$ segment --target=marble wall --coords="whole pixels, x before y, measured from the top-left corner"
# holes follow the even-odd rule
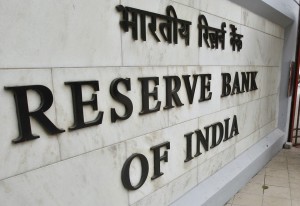
[[[42,2],[35,0],[24,1],[11,0],[0,4],[0,143],[0,201],[6,205],[133,205],[168,205],[213,174],[275,129],[278,121],[278,88],[280,80],[280,70],[284,33],[283,28],[227,0],[113,0],[109,1],[101,0],[72,1],[46,0]],[[169,5],[174,6],[178,18],[191,21],[190,36],[190,45],[186,46],[180,37],[177,44],[170,44],[163,41],[157,42],[147,30],[147,41],[133,40],[130,32],[124,32],[119,25],[121,14],[114,8],[120,4],[165,15],[165,8]],[[50,89],[54,97],[53,105],[44,113],[52,122],[67,132],[55,135],[48,134],[35,119],[31,118],[32,132],[39,135],[39,139],[13,145],[12,140],[19,135],[14,95],[3,87],[25,85],[44,85]],[[187,162],[184,161],[186,156],[186,140],[184,135],[206,126],[234,116],[236,115],[239,128],[238,135],[205,152],[201,146],[203,154]],[[88,107],[84,108],[85,121],[94,120],[100,110],[104,112],[102,124],[73,131],[67,131],[74,122],[71,89],[63,83],[70,81],[88,81],[94,80],[99,81],[99,91],[95,92],[89,88],[83,88],[83,99],[88,100],[94,92],[98,99],[98,110],[95,111]],[[197,22],[199,14],[204,14],[210,26],[218,27],[225,21],[229,31],[229,24],[233,24],[238,28],[237,32],[243,34],[243,47],[240,52],[232,51],[228,32],[225,39],[226,45],[224,50],[198,47],[198,35]],[[123,187],[121,180],[121,172],[124,162],[132,153],[141,153],[148,159],[149,165],[148,177],[142,187],[134,191],[129,191]],[[225,73],[246,72],[257,71],[257,90],[221,98],[222,85],[221,73]],[[125,108],[110,96],[109,86],[115,78],[131,78],[131,91],[122,86],[119,90],[131,99],[133,106],[133,112],[130,118],[124,121],[111,122],[110,109],[115,108],[121,115]],[[159,77],[158,98],[161,103],[160,111],[144,115],[139,115],[142,106],[141,93],[141,84],[138,77]],[[200,84],[196,86],[194,103],[190,105],[181,76],[194,74],[211,74],[211,87],[212,97],[210,101],[199,102]],[[178,94],[184,106],[164,110],[166,92],[164,76],[175,76],[181,77],[182,84]],[[161,171],[165,174],[151,181],[153,171],[153,153],[149,148],[167,141],[171,142],[168,152],[168,162],[161,161]],[[29,111],[36,109],[40,103],[40,97],[35,91],[28,91]],[[133,184],[139,181],[141,170],[139,162],[133,161],[130,172]],[[157,100],[150,99],[151,107],[155,106]]]

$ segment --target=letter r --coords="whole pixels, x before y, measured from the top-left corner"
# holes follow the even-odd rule
[[[41,126],[50,134],[55,134],[64,132],[64,130],[58,128],[48,119],[44,113],[46,111],[50,108],[53,102],[53,96],[51,90],[45,86],[41,85],[30,85],[27,86],[3,87],[7,90],[11,90],[14,94],[17,116],[18,120],[19,136],[11,141],[14,143],[18,143],[35,139],[40,137],[37,135],[33,135],[31,129],[30,116],[36,119]],[[33,90],[39,94],[41,101],[39,107],[34,111],[30,112],[28,107],[27,90]]]

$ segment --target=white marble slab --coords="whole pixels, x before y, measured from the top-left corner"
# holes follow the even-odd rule
[[[261,76],[260,83],[260,97],[264,97],[275,94],[279,92],[280,76],[280,72],[279,67],[262,67],[259,72],[260,74],[261,72],[260,78]]]
[[[240,141],[236,143],[235,148],[235,157],[239,156],[240,154],[248,149],[260,139],[260,130],[258,130],[254,132],[248,136],[244,138]]]
[[[266,33],[273,36],[283,39],[284,37],[284,29],[280,26],[248,10],[244,8],[242,8],[242,19],[241,23],[246,26],[253,28]]]
[[[214,156],[198,166],[198,183],[202,182],[204,180],[215,173],[224,166],[228,163],[234,159],[235,150],[235,146],[232,146],[222,152]]]
[[[244,35],[243,42],[243,48],[246,48],[241,50],[241,60],[244,64],[249,65],[268,65],[265,63],[264,56],[267,54],[264,54],[265,50],[266,35],[263,33],[256,30],[252,29],[251,28],[242,26],[241,30],[243,35]]]
[[[266,20],[266,23],[265,32],[279,38],[284,39],[284,28],[283,28],[280,26],[268,20]]]
[[[120,0],[120,4],[121,4],[124,6],[133,7],[139,9],[161,14],[165,15],[166,9],[167,6],[171,4],[170,0],[162,0],[164,1],[156,0],[151,1],[145,0]],[[179,17],[178,14],[177,16]]]
[[[148,29],[146,29],[146,41],[141,40],[140,36],[138,36],[138,40],[134,41],[131,35],[131,32],[122,32],[122,44],[123,66],[138,66],[161,65],[197,65],[198,63],[197,25],[196,23],[199,15],[199,11],[190,7],[175,3],[171,3],[168,1],[161,1],[157,0],[153,1],[121,0],[122,5],[140,9],[164,15],[166,15],[166,8],[169,4],[173,6],[177,14],[177,18],[192,22],[190,29],[190,42],[189,46],[185,45],[184,39],[182,39],[178,34],[178,44],[169,43],[164,40],[159,31],[158,26],[163,20],[157,19],[157,29],[156,33],[161,42],[157,42]],[[151,21],[148,16],[146,19],[146,24]]]
[[[166,187],[163,187],[148,195],[144,198],[137,202],[133,204],[130,205],[132,206],[152,206],[163,205],[167,205],[166,202],[166,196],[167,192]]]
[[[167,187],[166,200],[167,205],[171,204],[173,202],[181,196],[190,190],[197,185],[197,168],[195,168],[187,172],[183,175],[173,181],[166,186]]]
[[[277,120],[273,121],[261,127],[259,131],[260,133],[260,138],[262,138],[266,136],[268,134],[272,132],[270,131],[273,131],[277,126],[276,121]]]
[[[117,0],[109,1],[103,0],[71,1],[73,0],[59,1],[46,0],[42,2],[34,0],[27,1],[11,0],[0,7],[0,16],[1,22],[0,37],[0,50],[2,51],[0,57],[0,68],[33,67],[65,67],[121,65],[121,44],[119,22],[119,15],[114,7],[120,2]]]
[[[196,9],[200,9],[201,5],[201,1],[197,0],[171,0],[171,2],[175,2],[191,7]]]
[[[259,119],[260,115],[260,100],[255,100],[241,105],[237,107],[238,115],[238,119],[239,131],[240,133],[237,138],[237,141],[239,141],[244,138],[248,136],[259,129],[260,128],[259,121],[256,121]]]
[[[273,95],[271,96],[270,96],[260,99],[260,110],[259,123],[260,127],[262,127],[271,122],[275,120],[276,114],[278,110],[277,104],[278,100],[278,96],[277,95]]]
[[[241,7],[238,5],[228,0],[200,0],[200,8],[201,10],[206,12],[229,20],[234,22],[241,23]]]
[[[221,17],[223,19],[229,20],[233,22],[240,23],[241,23],[241,7],[238,5],[228,0],[171,0],[173,1],[197,9],[215,16]],[[230,12],[227,11],[230,10]]]
[[[245,35],[241,32],[240,27],[240,25],[231,21],[229,21],[223,18],[212,15],[208,13],[200,11],[202,12],[200,14],[205,16],[207,20],[209,26],[212,27],[221,29],[221,25],[224,21],[226,23],[225,34],[225,48],[223,51],[220,44],[218,49],[212,49],[207,47],[203,38],[202,43],[202,47],[199,47],[199,64],[202,65],[221,65],[219,66],[228,65],[236,65],[243,64],[240,59],[241,52],[237,52],[237,50],[233,51],[230,42],[230,37],[231,39],[230,32],[231,32],[230,25],[231,24],[235,25],[237,28],[237,33]],[[242,47],[241,51],[247,49],[243,44],[243,49]],[[243,41],[244,43],[244,39],[242,39]]]
[[[267,39],[265,43],[265,48],[264,53],[266,56],[266,61],[264,61],[264,65],[272,66],[281,67],[282,58],[282,54],[284,41],[283,39],[280,39],[276,37],[272,36],[266,34]]]
[[[135,203],[156,190],[166,185],[180,176],[184,174],[197,166],[197,160],[192,159],[192,160],[188,162],[183,162],[186,158],[186,139],[184,135],[190,132],[194,132],[198,127],[198,120],[197,119],[188,121],[168,128],[144,135],[134,139],[126,141],[127,149],[127,157],[134,153],[140,153],[144,155],[148,160],[149,166],[149,172],[148,177],[146,181],[142,187],[137,190],[133,191],[129,193],[129,200],[130,204]],[[160,165],[161,171],[165,174],[153,180],[150,180],[154,173],[153,166],[154,162],[153,158],[153,151],[150,150],[151,147],[168,141],[170,142],[170,148],[171,149],[167,150],[165,146],[160,149],[162,156],[164,151],[168,151],[168,158],[168,162],[161,161]],[[140,162],[132,162],[131,178],[133,183],[137,182],[140,176]],[[195,149],[195,145],[193,148]]]
[[[74,124],[73,110],[71,92],[71,87],[64,85],[64,82],[71,81],[86,81],[95,80],[99,82],[99,90],[97,93],[98,107],[98,111],[93,111],[90,106],[85,106],[84,111],[84,115],[85,121],[90,121],[95,119],[99,111],[104,111],[102,124],[77,130],[66,132],[59,135],[59,140],[61,148],[61,154],[63,159],[67,158],[122,141],[166,127],[168,124],[168,112],[162,108],[165,103],[165,82],[162,77],[167,74],[167,68],[163,67],[125,68],[95,68],[53,69],[53,78],[57,109],[57,121],[63,128],[67,129]],[[111,82],[117,78],[131,78],[131,91],[127,91],[122,84],[119,85],[120,91],[131,99],[133,106],[133,112],[130,118],[123,121],[111,122],[111,116],[110,112],[111,108],[116,108],[118,115],[124,115],[124,106],[117,102],[111,97],[109,89]],[[142,88],[138,77],[154,77],[159,77],[159,85],[157,86],[158,94],[158,100],[161,101],[161,111],[143,115],[138,115],[142,108]],[[87,87],[83,92],[85,95],[84,100],[89,100],[94,92],[91,88]],[[158,103],[151,97],[149,101],[152,108]],[[153,91],[154,85],[152,80],[148,90]]]
[[[245,26],[253,28],[264,32],[266,27],[266,21],[268,21],[264,18],[244,8],[242,8],[242,15],[241,24],[245,25]]]
[[[272,36],[251,28],[243,26],[241,26],[241,33],[244,35],[243,40],[243,48],[240,52],[240,64],[247,65],[271,66],[278,66],[281,62],[282,51],[283,45],[283,40],[276,37]]]
[[[53,92],[51,77],[51,69],[2,69],[0,72],[0,117],[1,121],[0,128],[1,133],[0,137],[0,167],[2,168],[0,171],[0,179],[6,178],[37,168],[59,161],[60,157],[59,147],[56,135],[49,135],[38,122],[31,118],[31,123],[32,133],[40,136],[40,138],[22,143],[14,144],[11,141],[19,136],[18,123],[15,100],[14,99],[14,94],[10,91],[5,90],[4,87],[32,85],[43,85],[49,88]],[[41,103],[40,101],[40,97],[37,92],[31,91],[27,91],[29,112],[37,109]],[[44,113],[56,126],[55,106],[54,104]]]
[[[194,168],[165,186],[159,189],[147,196],[141,200],[136,202],[137,203],[132,204],[132,206],[147,206],[154,205],[152,206],[163,205],[168,205],[190,190],[197,185],[197,168]]]
[[[200,67],[192,66],[177,66],[175,67],[168,67],[169,75],[175,75],[181,77],[181,88],[177,95],[181,98],[181,100],[184,105],[173,110],[170,110],[169,115],[169,124],[172,125],[182,122],[205,115],[211,113],[213,113],[220,110],[220,92],[219,85],[221,81],[220,67],[214,66],[204,66]],[[212,95],[210,100],[199,102],[201,90],[201,84],[200,77],[198,77],[197,83],[194,96],[193,103],[191,104],[189,103],[185,85],[183,80],[182,75],[190,75],[190,85],[193,85],[193,74],[211,74],[210,87],[210,91]],[[206,97],[210,94],[206,89]]]
[[[73,158],[14,177],[0,181],[0,201],[6,205],[22,205],[27,206],[38,205],[42,206],[59,205],[72,205],[77,206],[88,205],[128,205],[128,199],[127,192],[122,185],[120,177],[122,166],[125,160],[125,147],[122,143],[86,154]]]

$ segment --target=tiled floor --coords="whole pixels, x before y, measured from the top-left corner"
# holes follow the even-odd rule
[[[249,183],[236,194],[225,206],[300,206],[300,148],[294,148],[288,149],[284,149],[277,154],[258,174],[251,179]]]

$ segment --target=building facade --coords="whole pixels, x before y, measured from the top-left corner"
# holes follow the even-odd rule
[[[262,17],[242,1],[214,0],[157,0],[153,1],[135,0],[38,1],[27,1],[11,0],[0,4],[0,121],[0,199],[3,205],[181,205],[222,205],[276,154],[287,140],[289,103],[287,88],[289,69],[286,65],[295,57],[289,44],[295,41],[295,29],[297,22],[293,16],[285,13],[282,5],[276,14],[288,19],[284,22],[277,21],[268,16]],[[252,6],[262,2],[266,9],[269,4],[275,8],[278,4],[266,1],[253,1]],[[298,8],[292,2],[294,14],[298,14]]]

